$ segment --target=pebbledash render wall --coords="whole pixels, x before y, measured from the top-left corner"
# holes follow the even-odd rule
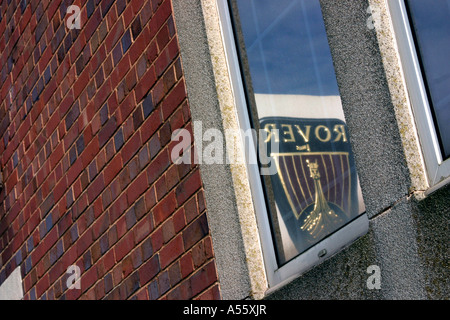
[[[173,164],[170,157],[172,132],[179,128],[191,128],[191,117],[171,0],[75,0],[2,0],[0,6],[0,58],[1,62],[0,153],[3,187],[0,194],[0,285],[21,270],[23,299],[221,299],[205,203],[205,195],[198,165]],[[80,7],[80,29],[69,29],[66,23],[69,4]],[[81,289],[67,289],[67,280],[73,273],[66,271],[73,264],[80,268]]]
[[[368,233],[329,259],[281,287],[269,288],[266,278],[256,220],[259,202],[253,198],[247,170],[239,165],[224,166],[200,164],[208,211],[208,216],[222,298],[227,299],[261,298],[276,299],[446,299],[450,297],[448,252],[450,201],[450,184],[434,191],[428,184],[419,141],[393,29],[386,0],[320,0],[321,7],[338,84],[369,222]],[[229,48],[230,37],[223,8],[226,2],[222,0],[173,0],[173,5],[192,116],[195,121],[201,121],[208,128],[238,129],[243,105],[238,96],[239,89],[235,80],[241,76]],[[367,287],[368,267],[374,265],[381,269],[380,290]],[[370,12],[377,12],[380,21],[371,26],[373,19]]]

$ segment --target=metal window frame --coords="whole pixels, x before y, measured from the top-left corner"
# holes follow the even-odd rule
[[[389,9],[393,28],[406,83],[407,89],[424,159],[429,188],[425,193],[427,195],[431,193],[450,182],[450,159],[443,160],[438,138],[437,131],[433,120],[431,108],[425,85],[415,44],[406,7],[404,0],[385,0]]]
[[[250,184],[257,223],[259,230],[265,267],[269,288],[266,294],[276,290],[345,248],[362,236],[367,233],[369,226],[369,220],[365,212],[345,226],[282,266],[278,267],[267,207],[258,165],[247,162],[248,176]],[[218,9],[223,43],[224,43],[226,59],[238,116],[240,128],[245,131],[251,128],[244,88],[231,19],[227,0],[216,0]],[[252,141],[252,146],[242,149],[247,150],[246,159],[256,156],[256,141]]]

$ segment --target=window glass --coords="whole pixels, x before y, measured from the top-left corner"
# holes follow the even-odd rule
[[[436,130],[439,136],[443,158],[450,158],[450,65],[449,61],[450,53],[450,0],[435,0],[431,1],[415,0],[407,0],[406,3],[408,10],[411,26],[415,39],[416,47],[421,63],[422,70],[429,97],[431,107],[433,112]]]
[[[262,177],[279,267],[284,264],[355,219],[366,210],[361,195],[352,152],[344,117],[331,55],[329,48],[319,0],[230,0],[234,29],[252,123],[255,128],[267,131],[264,149],[277,166],[277,174]],[[277,145],[277,152],[272,152],[273,143]]]

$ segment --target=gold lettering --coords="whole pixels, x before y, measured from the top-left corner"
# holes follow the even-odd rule
[[[270,141],[272,134],[275,138],[275,142],[279,142],[279,136],[278,131],[276,125],[277,124],[266,124],[264,128],[264,130],[269,134],[264,142],[266,143]]]
[[[310,132],[311,126],[309,125],[305,126],[306,130],[306,133],[301,129],[299,125],[295,125],[296,128],[298,132],[302,137],[304,139],[305,143],[308,143],[309,141]]]
[[[293,132],[292,125],[288,124],[282,124],[281,127],[284,128],[288,128],[288,130],[282,132],[283,135],[287,135],[290,137],[288,138],[284,138],[283,141],[286,142],[295,142],[295,140]]]
[[[344,125],[335,125],[333,131],[337,133],[337,135],[335,139],[334,138],[334,142],[340,141],[342,137],[343,141],[343,142],[347,142],[347,139]]]
[[[315,132],[316,138],[322,142],[326,142],[330,141],[331,137],[331,132],[328,127],[327,127],[323,125],[320,125],[315,128]],[[327,137],[323,138],[321,137],[319,133],[320,129],[323,129],[324,132],[325,130],[326,136]]]

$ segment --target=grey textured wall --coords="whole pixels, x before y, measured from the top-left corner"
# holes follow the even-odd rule
[[[448,242],[450,214],[450,187],[446,187],[419,202],[409,193],[411,182],[380,53],[375,32],[366,27],[368,4],[366,0],[321,0],[321,4],[345,114],[355,155],[362,190],[370,222],[369,232],[351,246],[267,297],[273,299],[449,299],[449,259]],[[221,285],[225,298],[245,298],[249,287],[236,210],[233,200],[233,188],[230,174],[225,167],[203,166],[201,172],[205,187],[209,214],[214,215],[212,231],[217,264]],[[220,128],[220,116],[206,37],[199,0],[173,0],[189,99],[193,120],[202,120],[205,124]],[[378,265],[381,269],[381,290],[369,290],[365,284],[369,275],[365,272],[370,265]]]

